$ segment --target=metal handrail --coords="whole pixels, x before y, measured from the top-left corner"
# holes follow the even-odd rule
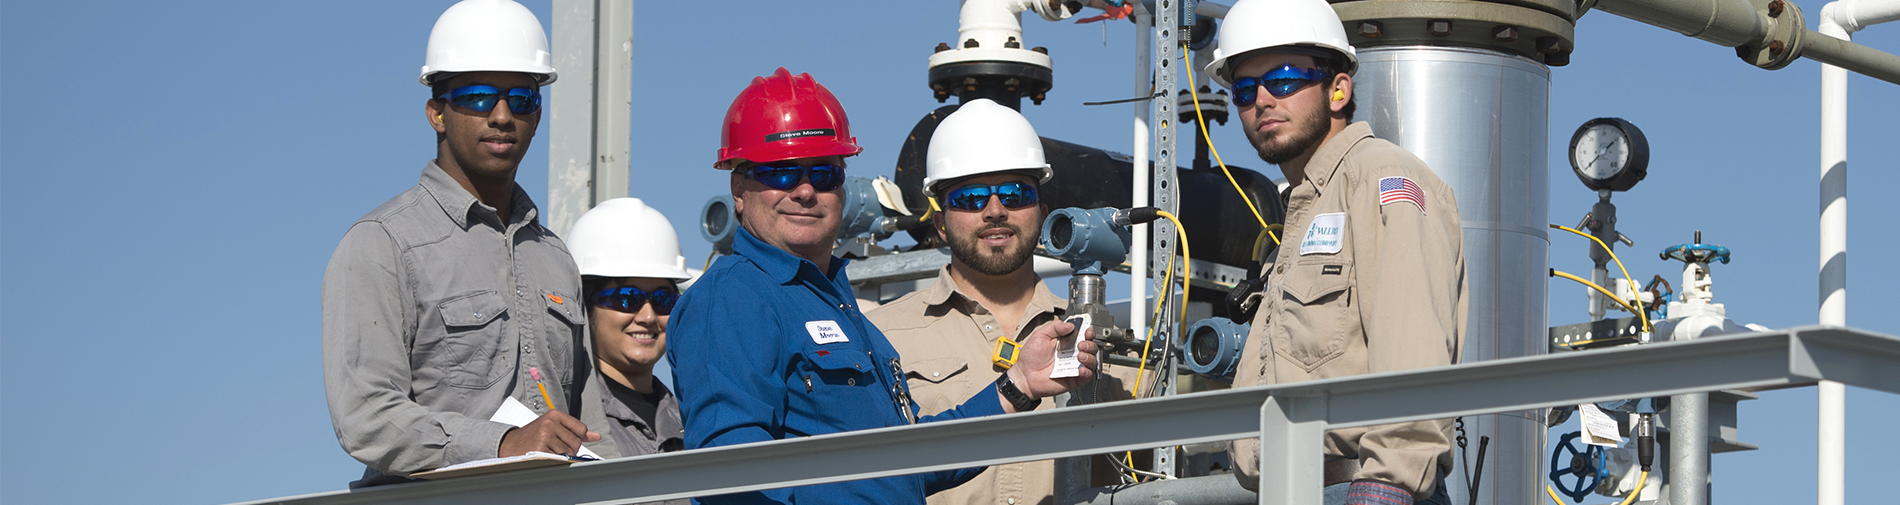
[[[1840,327],[1805,327],[1788,330],[1714,337],[1623,348],[1498,360],[1392,373],[1211,392],[688,451],[483,476],[253,501],[247,504],[333,505],[374,503],[455,504],[579,503],[615,504],[723,494],[1165,446],[1262,436],[1262,456],[1261,503],[1319,503],[1322,432],[1327,429],[1534,409],[1620,399],[1728,389],[1803,386],[1825,379],[1900,395],[1900,338]]]

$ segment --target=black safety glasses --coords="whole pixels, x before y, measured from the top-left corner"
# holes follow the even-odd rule
[[[1240,106],[1252,105],[1257,99],[1258,88],[1265,87],[1270,95],[1276,98],[1283,98],[1291,95],[1308,86],[1321,82],[1330,76],[1328,72],[1314,68],[1298,67],[1290,64],[1269,71],[1258,77],[1245,77],[1234,80],[1233,93],[1234,104]]]
[[[515,114],[533,114],[541,109],[541,95],[536,88],[517,87],[503,91],[493,86],[485,85],[469,85],[452,90],[437,97],[466,109],[480,113],[488,113],[498,104],[505,100],[510,111]]]
[[[1040,203],[1037,187],[1023,182],[1008,182],[1003,184],[993,185],[972,184],[955,189],[946,194],[945,201],[950,208],[971,211],[980,211],[988,205],[992,195],[996,196],[1005,207],[1015,209],[1026,207]]]
[[[636,287],[628,287],[612,288],[599,291],[594,294],[591,301],[596,306],[624,313],[639,313],[642,306],[650,302],[658,315],[669,315],[680,295],[675,289],[668,287],[658,288],[649,293]]]
[[[773,189],[784,191],[789,191],[797,187],[802,179],[808,179],[814,190],[821,192],[830,191],[839,187],[845,179],[845,166],[827,164],[821,165],[803,166],[795,164],[787,164],[782,166],[766,165],[757,165],[751,168],[753,179]]]

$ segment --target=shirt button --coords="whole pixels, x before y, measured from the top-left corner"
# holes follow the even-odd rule
[[[847,385],[850,386],[855,386],[855,378],[848,378],[847,381]]]
[[[986,330],[993,330],[993,325],[990,325],[986,324],[985,327]]]
[[[937,377],[941,375],[940,372],[933,372],[932,375],[933,377]]]
[[[1006,500],[1008,504],[1012,505],[1016,503],[1016,499],[1014,497],[1010,497]]]
[[[852,310],[849,304],[844,304],[842,303],[838,305],[838,306],[840,310],[848,311]]]

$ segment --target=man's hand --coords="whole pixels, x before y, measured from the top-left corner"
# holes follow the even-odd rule
[[[574,456],[584,442],[595,442],[601,440],[601,435],[588,430],[584,423],[560,411],[552,410],[522,427],[511,429],[503,435],[498,451],[497,457],[508,457],[522,455],[530,451],[537,451]]]
[[[1092,328],[1083,332],[1076,344],[1076,356],[1082,365],[1079,375],[1075,377],[1052,379],[1050,375],[1054,367],[1056,351],[1059,345],[1059,337],[1068,335],[1076,330],[1075,325],[1064,321],[1058,321],[1043,326],[1032,333],[1023,344],[1018,363],[1007,371],[1011,380],[1026,394],[1037,399],[1051,397],[1074,389],[1092,380],[1096,366],[1095,355],[1097,347],[1092,340],[1094,335]],[[1006,410],[1011,410],[1009,403],[1005,401]]]

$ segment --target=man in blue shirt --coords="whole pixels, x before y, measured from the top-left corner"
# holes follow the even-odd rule
[[[841,223],[844,158],[861,152],[850,132],[844,110],[834,96],[806,73],[794,76],[781,67],[772,76],[755,78],[728,109],[717,168],[733,171],[730,184],[741,227],[736,233],[732,254],[713,264],[675,306],[670,353],[684,420],[687,449],[702,448],[1031,410],[1046,399],[1090,380],[1095,346],[1085,337],[1076,344],[1084,367],[1078,378],[1050,379],[1057,336],[1074,331],[1066,322],[1047,326],[1025,341],[1020,364],[956,408],[920,419],[909,397],[898,352],[859,310],[844,272],[845,260],[831,257],[832,242]],[[964,482],[982,471],[976,468],[697,499],[701,503],[923,503],[926,495]]]

